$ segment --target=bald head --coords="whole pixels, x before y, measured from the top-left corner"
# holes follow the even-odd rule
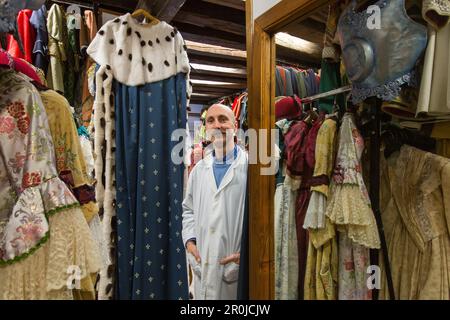
[[[221,113],[223,113],[227,115],[231,122],[232,122],[235,126],[236,122],[235,116],[232,110],[228,106],[221,104],[213,104],[208,108],[206,116],[206,120],[208,117],[208,115],[214,114],[215,115]]]

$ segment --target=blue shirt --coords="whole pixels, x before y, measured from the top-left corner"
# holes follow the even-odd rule
[[[234,160],[236,159],[238,150],[237,145],[235,145],[233,150],[226,155],[222,160],[217,160],[216,156],[215,158],[215,153],[213,152],[214,161],[213,162],[213,171],[216,184],[217,188],[219,188],[221,182],[227,171],[231,165]]]

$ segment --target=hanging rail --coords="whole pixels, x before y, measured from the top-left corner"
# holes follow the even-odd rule
[[[336,89],[315,95],[308,97],[302,98],[301,101],[303,103],[309,103],[316,100],[343,93],[351,91],[351,85],[349,85],[347,86],[341,87]]]

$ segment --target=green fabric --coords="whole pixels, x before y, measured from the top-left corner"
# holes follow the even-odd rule
[[[336,89],[342,86],[340,74],[340,63],[327,62],[326,60],[322,60],[321,71],[321,75],[319,89],[320,93],[327,92],[331,90]],[[328,113],[333,113],[333,109],[335,98],[335,96],[328,96],[330,97],[323,98],[319,100],[319,111],[324,111]],[[336,102],[341,108],[345,108],[344,99],[344,94],[339,94],[336,98]]]
[[[297,77],[299,97],[301,98],[305,98],[307,96],[307,92],[305,82],[305,78],[303,72],[297,72],[296,77]]]

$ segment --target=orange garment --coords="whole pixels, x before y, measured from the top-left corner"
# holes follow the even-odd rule
[[[91,120],[93,107],[94,99],[91,95],[88,88],[88,75],[87,71],[94,61],[88,56],[87,57],[85,70],[83,71],[82,108],[82,122],[85,127],[89,126]],[[84,19],[86,30],[85,38],[83,42],[86,42],[87,46],[92,41],[95,36],[97,32],[97,27],[95,17],[93,11],[87,10],[84,13]]]

